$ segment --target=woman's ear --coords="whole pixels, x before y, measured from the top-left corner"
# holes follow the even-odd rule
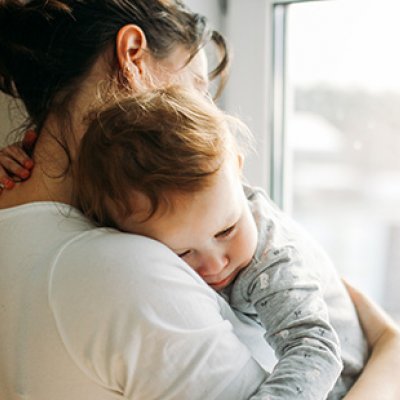
[[[123,76],[127,81],[130,87],[135,88],[143,79],[144,74],[143,65],[143,57],[144,51],[147,47],[147,43],[145,35],[141,28],[133,24],[122,26],[117,35],[116,42],[116,52],[120,69],[122,72]]]

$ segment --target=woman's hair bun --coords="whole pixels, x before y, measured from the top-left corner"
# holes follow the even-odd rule
[[[46,32],[46,28],[53,19],[56,14],[65,13],[69,13],[71,10],[67,2],[58,0],[35,0],[31,1],[27,0],[0,0],[0,90],[14,97],[18,97],[15,81],[14,73],[23,69],[26,60],[36,57],[43,49],[38,48],[40,42],[35,40],[39,33]]]

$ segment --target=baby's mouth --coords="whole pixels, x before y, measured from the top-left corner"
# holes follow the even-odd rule
[[[235,268],[223,279],[219,281],[213,282],[207,282],[213,289],[218,290],[222,289],[228,285],[236,276],[239,271],[239,268]]]
[[[209,283],[209,285],[215,289],[221,289],[225,287],[229,283],[231,279],[231,275],[228,275],[226,278],[218,282]]]

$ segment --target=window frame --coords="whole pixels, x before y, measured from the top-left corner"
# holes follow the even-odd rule
[[[288,162],[286,140],[286,118],[287,114],[286,110],[287,98],[286,66],[287,52],[287,15],[289,6],[297,3],[330,1],[328,0],[270,0],[273,8],[272,43],[272,80],[273,96],[271,116],[271,122],[272,128],[270,142],[271,153],[270,156],[271,161],[270,166],[270,185],[269,189],[271,198],[284,210],[289,211],[290,207],[290,201],[289,197],[291,193],[286,173]]]

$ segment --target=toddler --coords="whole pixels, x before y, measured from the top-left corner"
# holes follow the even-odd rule
[[[242,146],[247,137],[245,128],[240,121],[224,113],[208,100],[178,87],[169,87],[119,101],[91,115],[87,132],[82,141],[75,172],[77,176],[76,200],[85,214],[102,225],[112,226],[124,231],[147,236],[165,244],[199,274],[207,284],[224,296],[235,310],[253,318],[265,327],[265,338],[275,351],[278,361],[263,388],[264,399],[325,399],[334,400],[342,398],[360,373],[367,356],[367,347],[353,306],[328,257],[299,227],[279,210],[262,190],[244,185],[241,173],[243,162]]]

